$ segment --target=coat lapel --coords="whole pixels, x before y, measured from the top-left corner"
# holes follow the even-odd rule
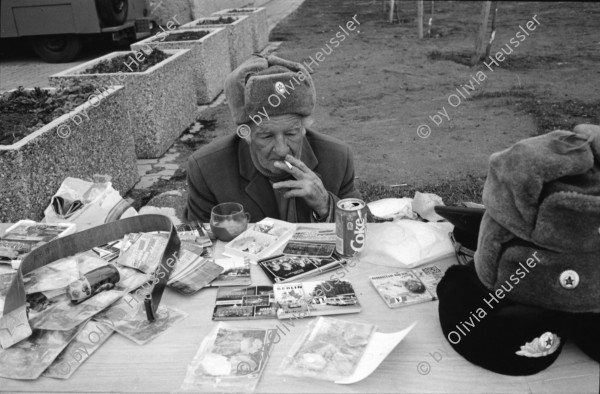
[[[245,142],[240,140],[238,149],[239,169],[240,174],[248,183],[244,189],[247,194],[257,205],[266,217],[270,217],[274,218],[278,217],[278,211],[273,189],[267,178],[260,173],[255,167],[250,156],[249,145]]]

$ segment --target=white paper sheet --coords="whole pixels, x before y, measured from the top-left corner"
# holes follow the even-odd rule
[[[393,333],[386,333],[374,332],[363,356],[360,360],[353,374],[346,379],[335,381],[338,384],[350,384],[358,382],[369,376],[384,360],[415,326],[418,322],[414,322],[411,326],[399,332]]]

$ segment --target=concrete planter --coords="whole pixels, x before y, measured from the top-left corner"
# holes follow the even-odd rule
[[[167,50],[168,58],[143,72],[124,72],[101,74],[84,74],[85,71],[101,61],[122,55],[130,55],[131,59],[143,62],[144,52],[114,52],[49,77],[50,85],[55,86],[67,86],[77,81],[102,86],[107,86],[117,83],[125,86],[125,102],[126,114],[131,124],[135,142],[135,150],[137,158],[156,158],[161,156],[194,120],[197,107],[193,79],[190,49],[186,50]]]
[[[134,140],[123,104],[126,99],[125,89],[121,86],[113,86],[98,94],[91,95],[89,100],[68,113],[54,120],[12,145],[0,145],[0,222],[15,222],[21,219],[41,220],[45,209],[49,204],[52,197],[66,177],[90,178],[95,174],[106,174],[112,177],[113,186],[123,195],[132,188],[139,178],[135,156]]]
[[[266,7],[253,8],[247,7],[245,8],[232,8],[226,9],[213,13],[212,16],[230,16],[247,15],[251,20],[253,35],[253,46],[254,52],[260,52],[268,45],[269,39],[269,29]]]
[[[212,102],[223,89],[225,79],[231,69],[228,34],[225,27],[209,28],[187,29],[185,31],[206,31],[210,33],[198,40],[186,41],[166,41],[170,35],[181,33],[181,31],[175,31],[161,37],[154,36],[131,45],[132,51],[147,51],[154,47],[163,50],[191,49],[191,65],[193,73],[197,104],[206,104]]]
[[[252,55],[253,51],[252,25],[251,20],[247,15],[240,15],[230,17],[236,20],[230,24],[221,24],[197,25],[203,21],[217,21],[220,17],[209,17],[197,19],[180,27],[180,30],[191,29],[195,29],[209,27],[225,27],[228,34],[230,56],[231,68],[235,69]]]

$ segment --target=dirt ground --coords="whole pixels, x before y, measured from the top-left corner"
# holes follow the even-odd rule
[[[368,201],[389,196],[413,195],[414,190],[434,192],[444,197],[447,204],[466,200],[479,201],[490,154],[508,147],[519,140],[558,128],[569,128],[578,123],[600,123],[600,3],[500,2],[496,22],[497,32],[490,52],[514,50],[497,65],[471,67],[463,64],[473,50],[480,19],[481,2],[436,1],[430,38],[418,39],[416,24],[416,2],[400,2],[400,23],[389,24],[380,0],[307,0],[271,32],[270,41],[283,41],[277,53],[281,57],[308,63],[328,43],[353,16],[361,24],[313,68],[318,101],[314,116],[316,129],[345,141],[353,148],[359,188]],[[227,107],[224,103],[205,114],[201,132],[186,137],[181,158],[182,163],[193,150],[215,137],[236,132]],[[516,47],[509,42],[534,17],[539,23]],[[427,124],[432,132],[428,138],[420,138],[416,128]],[[184,172],[180,171],[173,181],[184,189]],[[175,186],[170,181],[158,186],[158,192]],[[425,2],[425,22],[430,18],[430,2]],[[458,96],[458,87],[466,98]]]

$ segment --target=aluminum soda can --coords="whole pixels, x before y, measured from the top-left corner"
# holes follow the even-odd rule
[[[339,255],[346,257],[350,257],[355,255],[362,251],[364,247],[366,238],[366,228],[367,218],[365,209],[366,205],[364,201],[354,198],[340,200],[337,204],[335,213],[336,229],[336,250]]]

